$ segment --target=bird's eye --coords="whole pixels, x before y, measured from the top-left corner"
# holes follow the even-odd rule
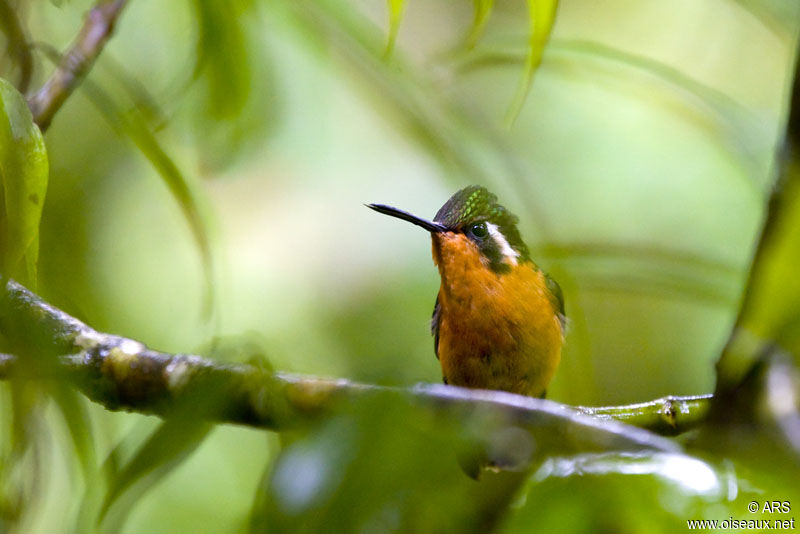
[[[482,239],[488,236],[488,230],[487,226],[485,222],[479,222],[471,225],[469,229],[470,233],[477,238]]]

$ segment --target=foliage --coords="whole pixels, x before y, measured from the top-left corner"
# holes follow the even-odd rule
[[[460,185],[484,183],[517,215],[532,256],[564,287],[570,324],[565,357],[550,398],[574,404],[608,404],[711,391],[720,354],[715,402],[703,427],[670,440],[623,425],[547,426],[531,433],[493,413],[439,412],[413,395],[368,396],[274,435],[197,419],[218,397],[195,398],[164,419],[107,411],[77,395],[58,363],[73,345],[48,342],[26,327],[22,308],[0,303],[0,349],[20,363],[0,387],[0,529],[20,532],[81,531],[455,531],[675,531],[691,519],[787,519],[795,514],[763,512],[765,501],[798,502],[798,293],[796,276],[800,187],[796,149],[780,160],[786,122],[794,144],[798,120],[786,114],[800,25],[800,7],[791,0],[706,0],[681,4],[536,0],[515,3],[304,0],[165,3],[115,0],[97,6],[125,6],[91,69],[42,134],[24,102],[47,97],[45,80],[90,22],[88,2],[0,2],[0,146],[2,279],[16,278],[100,331],[117,332],[173,353],[195,351],[217,360],[312,373],[399,386],[439,379],[425,325],[437,286],[420,235],[378,221],[360,204],[379,200],[430,213]],[[611,437],[634,435],[659,445],[625,447]],[[500,450],[508,470],[478,470]],[[47,321],[46,313],[33,321],[62,334],[71,330]]]
[[[7,81],[0,79],[0,176],[2,183],[3,210],[0,214],[0,228],[5,229],[0,237],[0,248],[4,273],[36,286],[39,245],[39,225],[47,189],[48,163],[44,141],[39,129],[33,122],[31,114],[22,95]]]

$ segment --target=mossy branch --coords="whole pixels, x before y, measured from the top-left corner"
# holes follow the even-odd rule
[[[489,415],[510,424],[532,430],[543,428],[584,448],[588,446],[621,449],[652,448],[671,451],[675,445],[649,432],[613,421],[622,421],[664,434],[675,434],[693,427],[703,419],[709,397],[671,397],[643,404],[604,408],[570,407],[553,402],[500,392],[473,390],[449,386],[420,384],[408,389],[361,384],[341,379],[327,379],[272,372],[256,365],[220,363],[198,356],[155,352],[136,340],[98,332],[67,314],[51,306],[14,281],[7,281],[0,297],[0,331],[17,355],[0,354],[0,379],[47,379],[71,382],[90,399],[111,410],[124,410],[167,417],[175,413],[186,414],[188,409],[195,417],[221,422],[284,430],[343,407],[352,402],[367,402],[371,395],[394,396],[458,416]]]

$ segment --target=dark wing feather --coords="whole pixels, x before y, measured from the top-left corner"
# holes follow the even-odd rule
[[[564,331],[566,324],[566,319],[564,302],[562,290],[557,282],[546,273],[544,273],[546,285],[548,291],[548,295],[555,310],[556,310],[562,331]]]
[[[431,332],[434,337],[434,349],[437,360],[439,359],[438,351],[439,337],[439,326],[441,315],[441,306],[439,302],[439,295],[437,294],[436,300],[432,316],[431,323]]]

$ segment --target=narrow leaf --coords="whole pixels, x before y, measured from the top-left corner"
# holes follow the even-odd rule
[[[125,114],[110,95],[90,79],[85,79],[81,86],[91,101],[116,132],[129,138],[147,159],[159,174],[182,211],[195,240],[202,264],[205,280],[205,291],[203,309],[203,316],[210,316],[214,300],[212,252],[208,229],[197,198],[198,193],[190,184],[173,160],[162,147],[147,120],[153,114],[141,112],[139,107]],[[46,54],[52,61],[58,56],[45,49]]]
[[[208,112],[214,119],[230,119],[239,115],[248,98],[251,86],[251,74],[245,37],[239,17],[243,8],[236,2],[219,2],[208,0],[195,0],[193,4],[197,15],[199,35],[197,45],[197,60],[194,73],[195,78],[203,77],[206,81],[208,93]]]
[[[2,242],[2,267],[4,275],[19,279],[29,286],[35,286],[37,270],[39,235],[39,225],[47,186],[49,166],[44,141],[39,129],[34,123],[24,97],[7,81],[0,79],[0,180],[2,184],[4,203],[2,215],[4,222],[4,235],[0,235]]]
[[[188,414],[182,417],[163,421],[113,481],[107,493],[101,510],[100,519],[108,531],[118,531],[124,522],[127,515],[147,490],[157,483],[179,466],[200,446],[213,428],[211,424],[193,420]],[[113,514],[109,514],[114,504]]]
[[[506,124],[509,128],[519,115],[532,83],[534,73],[541,62],[544,48],[550,36],[554,23],[559,0],[527,0],[530,24],[529,52],[524,69],[522,78],[506,118]]]
[[[405,0],[387,0],[387,4],[389,16],[389,34],[386,49],[384,53],[384,57],[387,58],[391,56],[394,49],[399,28],[405,9],[406,4]]]
[[[474,48],[478,41],[481,37],[492,10],[494,2],[494,0],[474,0],[474,14],[473,23],[466,39],[466,47],[470,49]]]
[[[193,98],[181,106],[191,110],[195,149],[200,157],[200,166],[208,172],[215,173],[229,165],[248,151],[257,150],[278,122],[280,94],[275,84],[275,69],[271,48],[262,36],[268,21],[261,17],[260,10],[254,6],[255,0],[236,0],[229,2],[220,2],[213,0],[192,0],[198,34],[195,47],[197,58],[193,67],[191,82],[196,88],[191,94]],[[252,90],[257,87],[257,94]]]
[[[94,448],[91,419],[83,398],[79,397],[79,393],[62,384],[54,384],[46,390],[57,407],[68,431],[75,456],[79,462],[85,480],[89,480],[95,469],[95,452]]]
[[[159,174],[175,200],[179,205],[190,228],[199,251],[205,276],[206,291],[203,309],[205,317],[210,314],[214,299],[213,286],[213,271],[211,246],[207,227],[198,202],[197,193],[174,161],[163,148],[140,113],[135,111],[128,113],[122,112],[110,96],[98,86],[86,80],[82,86],[92,102],[116,131],[130,139],[147,159]]]

